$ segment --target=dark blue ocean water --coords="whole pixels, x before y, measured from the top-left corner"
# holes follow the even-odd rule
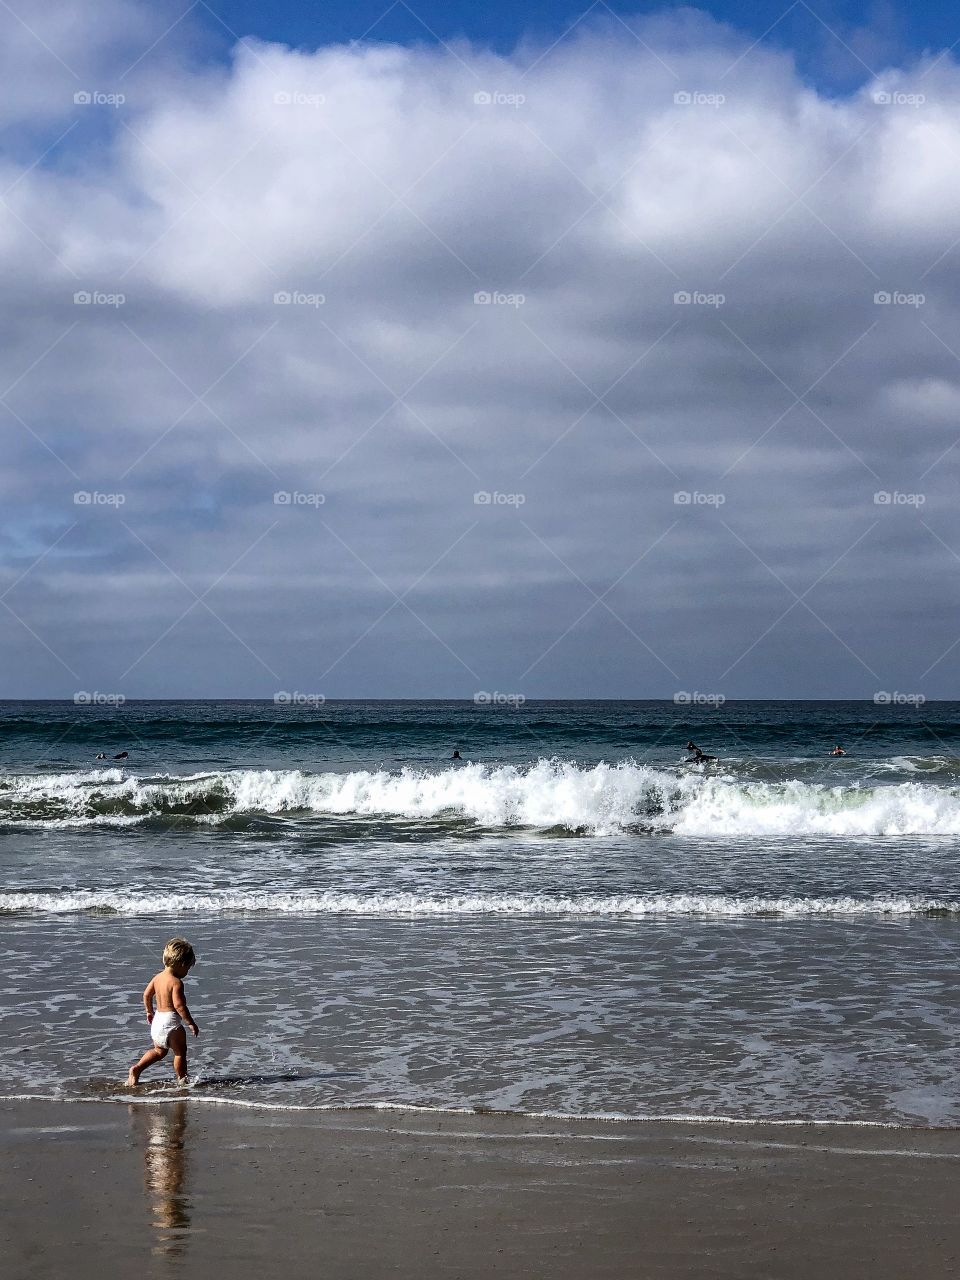
[[[960,952],[960,704],[564,702],[323,702],[292,695],[289,702],[0,703],[0,959],[9,978],[0,1005],[0,1091],[58,1096],[122,1096],[117,1083],[147,1043],[139,996],[169,935],[186,934],[201,958],[188,983],[202,1036],[193,1048],[191,1098],[273,1105],[489,1106],[577,1114],[673,1114],[959,1124],[957,959]],[[689,739],[719,759],[703,767],[686,763]],[[161,1070],[148,1088],[170,1089]]]
[[[173,772],[196,768],[236,768],[241,764],[273,768],[434,766],[458,747],[464,756],[487,763],[522,763],[554,756],[587,764],[631,757],[669,766],[687,754],[682,750],[688,738],[726,759],[783,762],[791,759],[820,760],[839,740],[859,762],[907,754],[960,758],[960,703],[884,704],[861,702],[793,702],[729,701],[719,706],[693,706],[661,701],[534,701],[515,703],[460,701],[314,701],[309,694],[289,694],[306,702],[229,701],[223,702],[128,702],[121,706],[77,705],[72,702],[0,702],[0,766],[16,772],[53,767],[83,769],[93,765],[97,753],[129,750],[131,770]]]

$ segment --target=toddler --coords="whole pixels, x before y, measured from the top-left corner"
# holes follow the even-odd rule
[[[185,1083],[187,1075],[187,1044],[184,1024],[190,1028],[195,1037],[199,1035],[199,1029],[188,1008],[184,994],[183,979],[196,962],[195,952],[189,942],[181,938],[174,938],[167,943],[163,952],[164,969],[153,978],[143,992],[143,1001],[154,1047],[145,1053],[129,1072],[127,1082],[130,1087],[138,1085],[141,1075],[147,1068],[163,1059],[170,1048],[174,1049],[173,1066],[178,1082]]]

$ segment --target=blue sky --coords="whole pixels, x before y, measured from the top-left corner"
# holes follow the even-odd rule
[[[364,38],[405,44],[466,39],[509,53],[525,37],[547,44],[577,25],[616,15],[630,26],[637,16],[695,8],[772,46],[791,50],[813,85],[838,92],[865,81],[870,72],[929,50],[949,48],[960,36],[957,6],[940,0],[925,4],[857,3],[846,0],[819,0],[814,4],[784,0],[686,5],[605,2],[590,6],[583,0],[527,0],[526,4],[501,0],[480,4],[446,0],[419,0],[408,5],[402,0],[358,0],[346,3],[306,4],[283,0],[268,5],[256,0],[212,0],[207,11],[197,10],[197,16],[217,42],[247,35],[309,49],[327,44]]]

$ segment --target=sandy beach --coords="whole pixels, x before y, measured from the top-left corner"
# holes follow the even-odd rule
[[[480,1277],[489,1275],[563,1277],[934,1277],[955,1274],[960,1244],[956,1207],[960,1158],[960,1132],[852,1127],[555,1121],[492,1115],[290,1112],[217,1106],[194,1101],[159,1104],[4,1102],[0,1172],[6,1274],[19,1280],[59,1276],[206,1275],[309,1277]]]

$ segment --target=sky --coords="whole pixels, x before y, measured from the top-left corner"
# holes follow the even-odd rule
[[[0,8],[0,421],[6,462],[0,473],[0,697],[260,697],[433,697],[842,698],[957,698],[960,414],[960,73],[947,6],[678,6],[450,4],[320,6],[120,0],[14,0]]]

